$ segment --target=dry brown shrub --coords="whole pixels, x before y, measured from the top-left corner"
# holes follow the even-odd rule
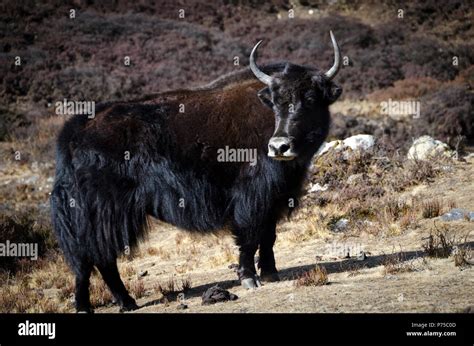
[[[446,258],[450,256],[454,245],[456,245],[458,239],[457,238],[454,232],[444,225],[438,228],[435,222],[433,226],[430,230],[429,236],[427,237],[426,241],[422,246],[425,252],[429,257],[442,258]]]
[[[320,286],[328,284],[328,275],[326,269],[322,266],[317,265],[312,269],[302,273],[298,276],[295,282],[296,287],[309,286]]]

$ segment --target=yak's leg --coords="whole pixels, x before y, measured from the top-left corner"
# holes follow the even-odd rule
[[[272,282],[275,281],[279,281],[279,278],[275,263],[273,248],[276,238],[276,224],[277,223],[273,222],[266,225],[261,235],[259,247],[259,256],[258,267],[260,270],[260,277],[262,281]]]
[[[241,229],[236,232],[236,241],[239,248],[239,267],[237,273],[242,285],[246,288],[254,288],[260,286],[260,283],[256,275],[255,262],[255,254],[257,250],[258,246],[258,241],[253,239],[252,235],[255,233],[250,230]]]
[[[93,310],[91,306],[90,299],[89,288],[90,282],[90,278],[92,271],[93,267],[90,263],[83,262],[80,266],[76,271],[75,290],[75,297],[76,311],[79,312],[93,313]]]
[[[116,262],[113,263],[110,263],[104,266],[97,266],[105,282],[111,291],[113,295],[119,304],[121,308],[120,309],[121,312],[125,311],[129,311],[139,309],[135,301],[128,293],[121,279]]]

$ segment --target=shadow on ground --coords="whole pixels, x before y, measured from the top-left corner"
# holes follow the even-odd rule
[[[426,254],[421,250],[417,251],[401,251],[393,253],[367,257],[364,261],[351,258],[343,261],[325,262],[318,262],[311,264],[286,268],[279,271],[280,281],[290,281],[295,279],[299,274],[312,269],[316,265],[324,267],[328,274],[347,272],[355,270],[366,269],[372,268],[383,265],[389,256],[401,259],[402,262],[410,261],[419,258],[426,257]],[[227,280],[215,282],[194,287],[186,292],[186,299],[200,297],[211,287],[217,285],[225,289],[230,289],[240,285],[239,279]],[[168,294],[166,298],[164,297],[150,301],[139,307],[141,308],[152,306],[168,302],[176,301],[178,297],[179,292]],[[457,246],[474,247],[474,242],[466,242]]]

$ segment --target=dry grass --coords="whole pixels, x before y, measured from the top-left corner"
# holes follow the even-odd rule
[[[181,292],[185,293],[189,291],[192,287],[192,281],[189,275],[180,279],[179,283],[174,277],[171,277],[163,283],[156,283],[153,288],[155,293],[161,294],[163,297],[167,298],[173,295],[175,295]]]
[[[344,218],[344,213],[339,210],[336,205],[325,209],[322,212],[320,208],[315,207],[310,210],[308,214],[302,215],[296,215],[295,220],[298,220],[298,226],[287,232],[280,235],[278,239],[281,241],[288,241],[289,243],[296,244],[307,241],[317,239],[327,239],[331,235],[330,227],[341,218]]]
[[[187,277],[181,279],[181,290],[185,293],[189,291],[192,287],[192,281],[190,277],[191,276],[187,276]]]
[[[159,254],[159,250],[155,247],[151,246],[146,249],[146,253],[151,256],[158,256]]]
[[[427,218],[433,218],[441,215],[443,207],[443,204],[441,200],[437,199],[433,199],[422,203],[422,217],[426,219]]]
[[[472,251],[470,247],[468,246],[460,246],[455,248],[455,251],[453,251],[453,255],[454,263],[456,267],[465,267],[474,264],[472,260]]]
[[[105,283],[101,276],[97,274],[93,274],[91,278],[90,291],[90,297],[91,303],[94,308],[96,307],[108,305],[112,303],[114,299],[108,288]]]
[[[177,235],[176,233],[175,239],[175,243],[178,248],[179,248],[180,245],[185,241],[186,237],[184,233],[178,233]]]
[[[7,285],[0,287],[0,313],[47,313],[68,312],[70,308],[68,305],[53,296],[46,296],[43,289],[36,288],[31,286],[26,275],[19,278],[15,279]]]
[[[172,277],[163,283],[156,283],[153,288],[155,292],[160,294],[164,296],[165,297],[171,294],[176,293],[178,292],[175,280],[173,277]]]
[[[160,247],[157,249],[157,253],[161,260],[167,260],[171,259],[171,255],[170,251],[164,248],[164,247]]]
[[[314,268],[301,274],[296,278],[295,285],[296,287],[309,286],[322,286],[328,284],[328,275],[326,270],[323,266],[316,265]]]
[[[421,215],[427,216],[438,215],[442,212],[442,203],[436,204],[437,200],[422,203],[414,197],[399,198],[400,193],[421,183],[428,183],[443,172],[443,168],[454,164],[451,159],[439,158],[428,161],[414,160],[407,160],[404,155],[399,153],[388,145],[383,143],[377,143],[372,153],[356,153],[348,157],[344,157],[344,152],[330,151],[321,156],[316,158],[314,163],[317,169],[310,178],[311,184],[328,185],[328,190],[309,194],[303,197],[301,205],[301,211],[295,216],[309,221],[307,229],[294,231],[291,240],[296,243],[330,234],[331,226],[341,218],[345,218],[349,220],[348,228],[343,233],[348,234],[359,235],[364,233],[377,236],[382,232],[387,236],[397,236],[409,229],[417,226]],[[324,214],[324,218],[319,217]]]
[[[119,271],[122,277],[124,277],[129,278],[133,276],[137,273],[135,268],[129,263],[124,263],[119,265]]]
[[[214,255],[209,258],[209,262],[212,268],[218,267],[223,265],[227,265],[230,263],[234,263],[238,261],[238,258],[237,251],[232,247],[228,244],[224,244],[220,246],[218,254]]]
[[[141,278],[130,283],[127,288],[132,295],[136,298],[138,299],[144,297],[146,293],[144,282]]]
[[[437,90],[441,83],[441,82],[437,80],[430,77],[423,77],[421,78],[410,78],[399,80],[394,82],[394,86],[379,90],[377,90],[367,96],[368,100],[379,101],[384,101],[390,98],[399,100],[416,98],[417,99],[432,91]]]
[[[392,275],[402,273],[414,272],[416,269],[413,261],[408,261],[403,254],[403,252],[394,254],[386,255],[382,261],[384,271],[384,275]]]
[[[56,257],[57,244],[52,231],[46,221],[40,222],[42,218],[32,210],[15,213],[4,212],[0,217],[0,243],[4,243],[8,241],[12,243],[31,243],[37,245],[38,256],[38,260],[30,260],[29,258],[13,257],[4,257],[0,262],[0,271],[5,271],[13,273],[17,271],[22,272],[29,272],[34,269],[38,269],[47,264]]]
[[[422,246],[425,252],[429,257],[442,258],[446,258],[450,256],[454,245],[456,244],[456,235],[446,226],[442,226],[442,228],[438,228],[435,222],[433,227],[430,231],[430,233],[425,242]]]
[[[61,287],[59,291],[58,296],[61,301],[68,302],[68,301],[71,302],[73,297],[74,297],[75,287],[75,283],[73,279],[71,277],[71,279],[65,286]]]

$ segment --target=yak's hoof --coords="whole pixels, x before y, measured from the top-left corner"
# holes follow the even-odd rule
[[[241,283],[244,288],[249,289],[256,288],[261,286],[261,284],[257,277],[253,278],[246,278],[241,280]]]
[[[280,281],[280,279],[278,273],[274,272],[272,273],[261,273],[260,277],[262,282],[275,282]]]
[[[76,313],[85,314],[93,314],[94,312],[95,311],[91,308],[78,308],[77,310],[76,308]]]
[[[139,307],[134,301],[129,303],[128,303],[121,306],[120,308],[120,312],[134,311],[135,310],[139,309]]]

